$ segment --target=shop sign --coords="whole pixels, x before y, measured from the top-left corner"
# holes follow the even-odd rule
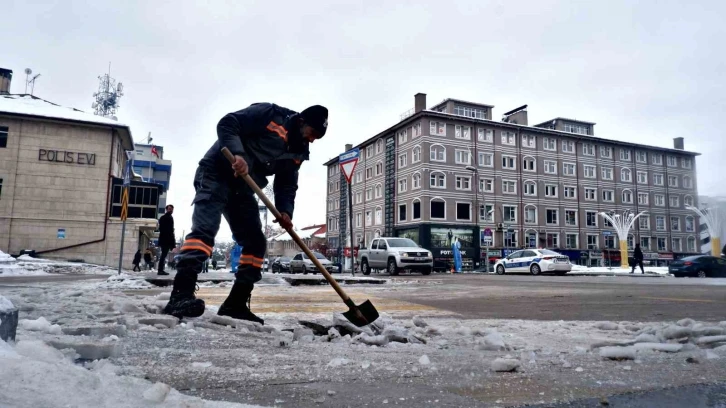
[[[487,253],[489,257],[500,257],[503,255],[502,254],[501,250],[497,250],[490,250],[489,251],[481,250],[481,257],[486,257]]]
[[[673,253],[661,253],[657,254],[659,255],[658,259],[663,260],[673,260],[674,258],[674,257]]]
[[[603,255],[601,251],[590,251],[589,253],[589,257],[595,259],[600,259],[604,256]]]
[[[659,258],[659,254],[657,253],[649,252],[645,252],[643,253],[644,259],[650,259],[650,260]]]
[[[61,163],[65,163],[83,165],[96,165],[96,154],[92,153],[74,152],[55,150],[39,149],[38,158],[39,161],[43,161]]]

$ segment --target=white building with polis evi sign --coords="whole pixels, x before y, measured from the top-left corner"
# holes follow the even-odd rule
[[[75,260],[118,267],[121,231],[120,210],[122,175],[127,158],[125,151],[135,149],[130,128],[114,120],[58,105],[31,95],[9,94],[12,71],[0,68],[0,183],[0,251],[16,255],[24,251],[34,251],[39,257]],[[156,227],[157,204],[160,188],[157,184],[134,181],[131,188],[124,257],[124,266],[130,269],[133,256],[137,249],[147,245],[149,236]]]

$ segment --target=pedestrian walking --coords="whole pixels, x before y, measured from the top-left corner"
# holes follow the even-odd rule
[[[161,253],[158,266],[158,275],[169,275],[165,270],[165,265],[169,251],[174,249],[176,246],[176,241],[174,233],[174,221],[172,216],[174,209],[174,205],[168,205],[165,207],[166,213],[159,218],[159,245],[161,249]]]
[[[218,260],[214,259],[212,261],[212,266],[213,270],[217,271],[217,261]]]
[[[205,260],[203,264],[202,274],[203,273],[208,273],[209,260]]]
[[[132,264],[134,265],[133,270],[135,273],[136,271],[141,272],[140,264],[142,256],[140,249],[137,249],[137,252],[135,253]]]
[[[152,253],[150,248],[147,248],[143,255],[147,270],[151,270],[153,266],[153,260]]]
[[[273,221],[288,229],[292,228],[292,220],[298,183],[298,174],[302,161],[309,160],[309,144],[323,137],[327,129],[328,110],[322,106],[312,106],[299,113],[271,103],[256,103],[244,109],[224,116],[217,125],[217,140],[199,163],[194,182],[196,193],[193,203],[192,228],[182,245],[172,292],[164,313],[178,317],[198,317],[204,313],[204,301],[195,297],[194,293],[198,275],[202,270],[204,262],[212,255],[215,237],[219,229],[223,214],[237,242],[242,248],[235,282],[227,298],[218,310],[218,315],[257,322],[264,324],[263,320],[250,311],[248,306],[255,283],[261,279],[261,270],[267,245],[260,221],[258,204],[252,189],[236,175],[249,175],[263,190],[268,183],[267,177],[274,175],[274,201],[282,217]],[[236,157],[232,166],[221,151],[224,146]]]
[[[633,274],[635,271],[636,265],[640,265],[641,273],[644,274],[644,270],[643,263],[644,256],[640,246],[640,244],[636,244],[633,256],[633,260],[632,269],[630,273]]]

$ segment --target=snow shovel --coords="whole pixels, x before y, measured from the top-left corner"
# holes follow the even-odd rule
[[[349,308],[349,310],[343,314],[349,321],[359,327],[365,326],[371,324],[379,317],[379,313],[369,299],[359,305],[355,304],[315,256],[293,229],[284,228],[287,232],[317,268],[342,299]],[[281,214],[249,175],[241,176],[243,179],[264,203],[278,221],[281,219]],[[225,146],[221,150],[225,157],[233,164],[235,159],[231,152]]]

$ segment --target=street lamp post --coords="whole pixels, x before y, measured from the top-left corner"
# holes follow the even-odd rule
[[[478,246],[479,254],[480,256],[481,238],[481,224],[479,208],[478,200],[479,190],[479,184],[478,169],[473,166],[469,165],[465,168],[472,172],[475,178],[474,182],[475,186],[475,200],[476,224],[477,228],[474,229],[478,232],[477,236],[480,245]]]
[[[621,256],[621,268],[629,268],[627,240],[629,231],[640,216],[646,214],[648,211],[641,211],[636,216],[631,210],[626,210],[621,214],[610,214],[606,212],[600,212],[599,214],[613,225],[617,233],[619,240],[619,245]]]
[[[717,209],[705,208],[702,210],[692,206],[686,206],[686,209],[693,211],[705,222],[710,236],[711,246],[711,255],[718,257],[721,250],[720,238],[724,227],[723,223],[724,219],[724,214]]]

